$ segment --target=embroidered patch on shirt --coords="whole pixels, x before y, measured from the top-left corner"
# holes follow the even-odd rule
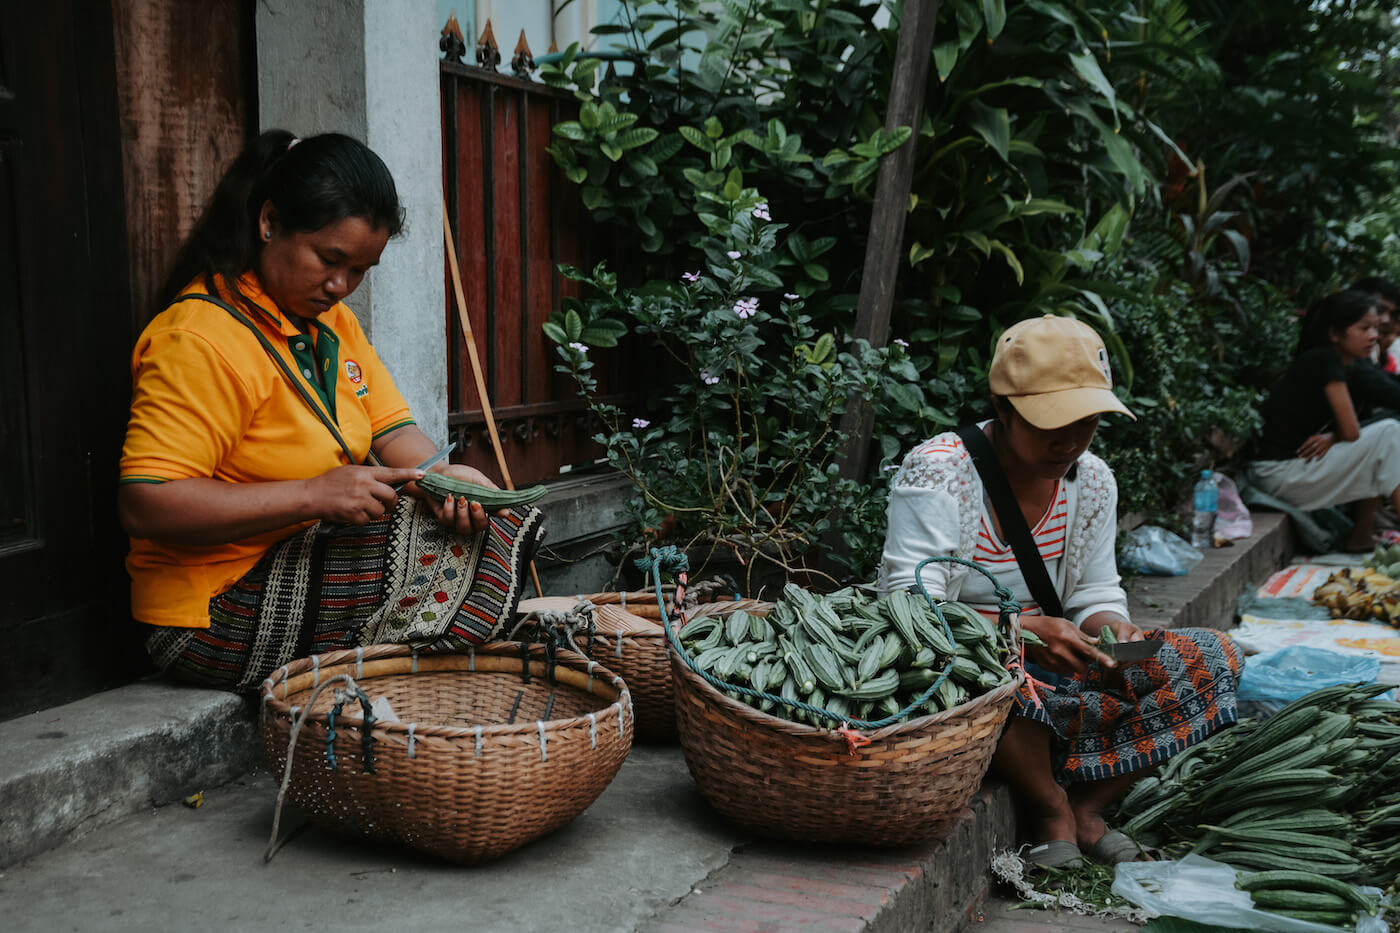
[[[355,396],[358,398],[365,398],[369,393],[368,387],[364,385],[360,385],[355,391]]]
[[[352,359],[345,360],[345,371],[348,379],[354,384],[359,385],[362,381],[362,373],[359,364]],[[361,394],[357,391],[357,395]]]

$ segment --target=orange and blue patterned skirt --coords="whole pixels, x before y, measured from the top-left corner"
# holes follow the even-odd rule
[[[1040,686],[1027,681],[1016,696],[1015,714],[1044,724],[1052,731],[1051,750],[1057,776],[1062,783],[1105,779],[1153,767],[1237,720],[1235,695],[1242,666],[1241,653],[1226,634],[1211,629],[1147,630],[1146,638],[1164,642],[1154,659],[1108,668],[1093,664],[1083,675],[1045,675],[1027,664],[1028,671],[1045,682]]]
[[[458,650],[500,637],[520,601],[522,577],[543,535],[543,515],[537,508],[523,507],[490,517],[488,530],[466,539],[441,524],[419,500],[402,495],[392,516],[360,526],[314,525],[271,548],[241,580],[209,601],[210,625],[207,629],[159,628],[145,643],[156,666],[182,682],[233,690],[253,690],[272,672],[292,660],[330,650],[381,643],[409,643],[426,652]]]

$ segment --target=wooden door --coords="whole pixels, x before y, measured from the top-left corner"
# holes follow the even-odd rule
[[[48,0],[0,4],[0,719],[44,708],[126,680],[146,669],[135,624],[130,619],[123,561],[126,546],[115,518],[116,469],[128,402],[127,354],[132,342],[110,8],[105,0]]]

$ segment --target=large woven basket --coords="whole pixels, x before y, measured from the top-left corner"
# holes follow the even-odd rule
[[[287,798],[316,824],[347,833],[403,843],[459,863],[475,864],[494,859],[569,822],[591,804],[614,777],[631,747],[634,725],[629,694],[621,678],[597,663],[563,650],[549,668],[539,647],[532,648],[527,682],[519,643],[496,643],[465,654],[416,655],[408,646],[386,645],[330,653],[293,662],[264,681],[259,721],[265,760],[275,779],[282,780],[294,718],[320,683],[348,674],[372,702],[385,697],[397,719],[373,721],[367,757],[361,705],[351,700],[334,719],[334,740],[327,744],[334,690],[322,689],[297,736]]]
[[[870,745],[852,750],[843,735],[771,716],[718,692],[694,672],[672,651],[671,655],[679,737],[689,769],[705,797],[722,815],[761,834],[802,841],[898,846],[930,838],[946,831],[972,797],[985,774],[1024,675],[955,709],[870,732]]]
[[[613,599],[617,594],[602,593],[576,597],[595,603],[595,630],[591,654],[624,679],[632,696],[636,712],[636,734],[638,741],[653,743],[675,743],[677,736],[671,665],[667,655],[665,630],[654,618],[660,618],[654,594],[632,593],[626,603]],[[685,611],[688,620],[710,615],[724,618],[741,609],[761,616],[773,608],[773,603],[743,599],[700,603]],[[674,614],[674,606],[668,599],[667,612]]]

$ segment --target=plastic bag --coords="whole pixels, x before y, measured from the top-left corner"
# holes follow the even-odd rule
[[[1253,534],[1252,518],[1233,480],[1224,474],[1215,471],[1214,476],[1218,489],[1218,510],[1214,530],[1215,534],[1233,540],[1248,538]]]
[[[1337,684],[1378,681],[1381,668],[1379,659],[1344,654],[1320,648],[1296,645],[1247,657],[1236,696],[1241,715],[1265,717],[1276,712],[1288,703],[1316,689]]]
[[[1249,894],[1235,887],[1235,870],[1229,866],[1197,855],[1189,855],[1177,861],[1143,861],[1118,863],[1111,892],[1158,916],[1165,915],[1231,928],[1288,933],[1333,933],[1340,928],[1294,919],[1254,908]],[[1386,933],[1387,925],[1383,919],[1363,914],[1354,929],[1359,933]],[[1377,888],[1362,888],[1369,893],[1380,894]]]
[[[1123,538],[1119,551],[1119,565],[1145,575],[1168,576],[1184,575],[1204,558],[1203,553],[1188,542],[1164,528],[1152,525],[1142,525],[1127,533]]]

